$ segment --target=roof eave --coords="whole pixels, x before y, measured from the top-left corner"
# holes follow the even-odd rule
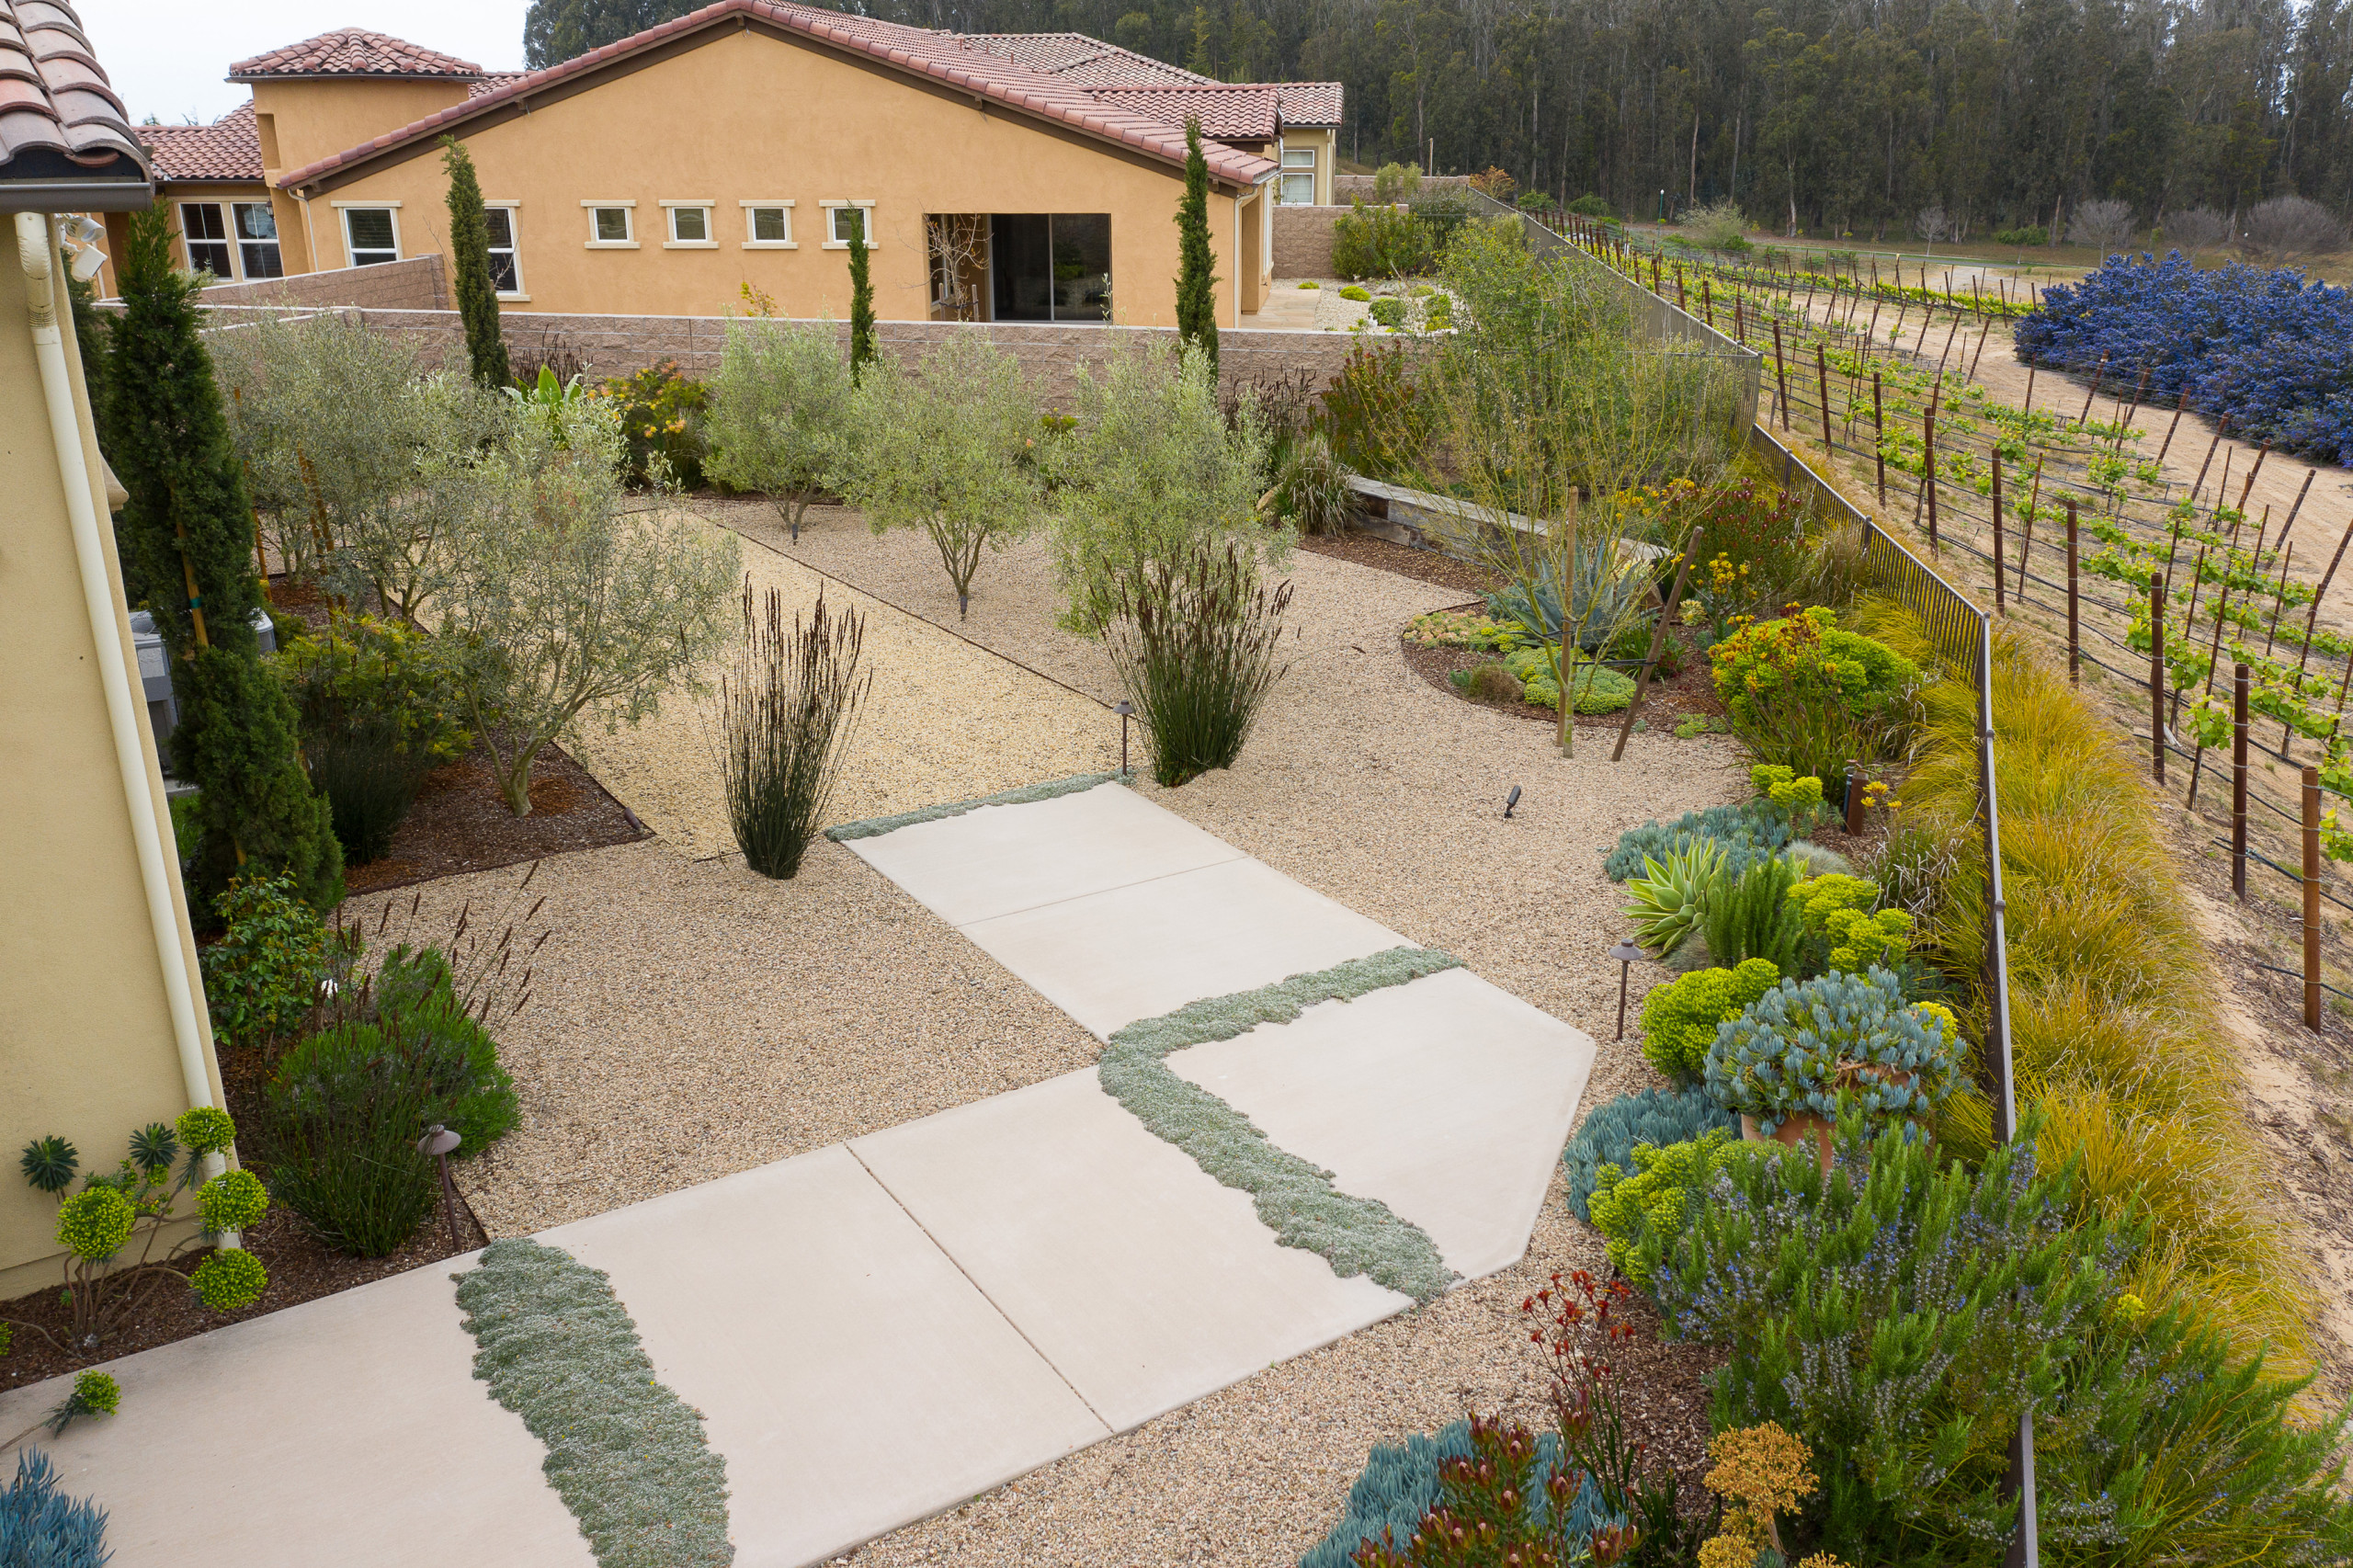
[[[0,212],[142,211],[153,205],[154,187],[144,177],[28,179],[11,181],[0,174]]]
[[[414,82],[471,84],[483,80],[487,74],[355,72],[266,73],[230,75],[222,79],[229,84],[251,85],[270,83],[296,81],[372,82]]]

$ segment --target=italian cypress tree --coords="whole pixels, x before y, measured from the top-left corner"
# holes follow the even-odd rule
[[[192,278],[173,268],[165,210],[160,206],[132,218],[119,273],[125,308],[112,333],[106,425],[110,460],[130,497],[119,517],[122,539],[151,590],[150,606],[170,654],[181,719],[170,743],[176,775],[198,784],[202,838],[196,859],[196,894],[207,903],[239,872],[290,876],[299,895],[321,912],[341,902],[343,863],[325,800],[314,793],[298,755],[297,716],[290,696],[262,661],[252,619],[260,598],[253,564],[252,516],[209,355],[199,338]]]
[[[1217,369],[1219,348],[1214,293],[1213,258],[1208,227],[1208,181],[1206,163],[1200,148],[1199,119],[1189,119],[1186,121],[1187,154],[1184,194],[1176,219],[1180,233],[1180,271],[1176,282],[1177,326],[1182,343],[1204,354],[1213,376]]]
[[[862,367],[875,359],[873,297],[865,230],[867,209],[851,209],[860,216],[849,244],[849,274],[852,289],[850,318],[850,361],[853,382],[857,381]]]
[[[463,323],[473,380],[487,389],[505,389],[514,382],[501,328],[501,314],[490,269],[485,207],[470,153],[453,136],[441,137],[444,165],[449,179],[449,244],[458,309]]]

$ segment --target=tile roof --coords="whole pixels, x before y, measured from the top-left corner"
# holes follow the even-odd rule
[[[209,126],[142,126],[135,129],[138,138],[147,148],[154,178],[159,182],[263,181],[263,166],[252,101],[248,100]]]
[[[229,82],[294,77],[343,76],[474,78],[483,75],[483,67],[379,32],[347,27],[237,62],[230,68]]]
[[[1089,88],[1089,96],[1100,102],[1116,105],[1182,127],[1188,119],[1198,119],[1203,137],[1222,140],[1272,140],[1279,132],[1278,89],[1268,86],[1189,85],[1144,88]]]
[[[520,79],[530,73],[519,71],[485,72],[479,79],[470,85],[469,97],[479,97]]]
[[[142,207],[148,177],[123,105],[111,88],[73,8],[63,0],[0,0],[0,210],[95,210],[109,199],[119,205],[135,198]]]
[[[1343,84],[1336,82],[1287,83],[1279,85],[1281,116],[1286,124],[1317,128],[1340,126],[1344,120],[1345,88]]]
[[[1214,80],[1120,47],[1078,33],[960,35],[967,45],[1015,63],[1057,76],[1073,85],[1089,87],[1142,87],[1161,85],[1217,85]]]
[[[529,94],[733,18],[745,17],[825,44],[857,51],[909,73],[1170,163],[1182,164],[1185,154],[1182,126],[1095,97],[1084,87],[1006,58],[956,34],[915,28],[779,0],[721,0],[701,9],[566,62],[520,77],[458,105],[284,175],[281,183],[290,187],[307,185],[385,152],[431,136]],[[1204,150],[1212,176],[1234,184],[1255,184],[1275,172],[1270,159],[1212,144]]]

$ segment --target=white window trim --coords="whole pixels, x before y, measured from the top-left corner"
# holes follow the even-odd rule
[[[230,198],[176,199],[174,215],[177,222],[184,260],[191,272],[196,271],[187,229],[186,209],[194,206],[211,206],[220,211],[227,239],[223,241],[199,240],[194,243],[226,244],[232,270],[228,276],[215,275],[222,282],[240,281],[244,278],[242,256],[236,238],[233,204]]]
[[[582,199],[580,204],[589,221],[588,238],[584,248],[597,249],[634,249],[642,247],[634,236],[634,208],[638,205],[634,199]],[[622,209],[628,212],[631,238],[621,241],[602,240],[597,237],[595,210],[608,208]]]
[[[400,220],[401,200],[331,200],[330,207],[337,210],[337,224],[344,249],[347,267],[360,265],[354,259],[347,222],[343,214],[344,209],[390,210],[392,222],[394,260],[406,259],[406,254],[401,241]]]
[[[498,290],[495,297],[502,301],[529,302],[532,297],[522,288],[524,278],[520,256],[519,209],[523,202],[516,199],[484,200],[483,207],[504,209],[509,212],[508,225],[518,290],[512,291]]]
[[[712,212],[717,204],[715,199],[661,199],[656,204],[665,210],[665,232],[667,236],[661,246],[665,249],[718,249],[721,244],[713,236]],[[680,240],[676,237],[676,210],[699,209],[703,214],[704,239],[698,241]]]
[[[873,216],[874,199],[821,199],[818,206],[824,210],[823,232],[825,237],[821,244],[822,249],[847,251],[849,243],[833,238],[835,222],[832,209],[858,208],[865,210],[864,227],[867,237],[867,250],[881,248]]]
[[[798,243],[792,239],[795,201],[791,199],[746,199],[739,201],[739,206],[743,209],[746,237],[739,248],[788,250],[800,248]],[[784,212],[786,239],[779,241],[765,241],[755,238],[753,209],[781,209]]]
[[[246,239],[237,222],[236,209],[241,206],[259,207],[270,211],[275,225],[274,203],[266,197],[263,200],[239,202],[233,198],[222,200],[238,275],[242,279],[249,277],[243,248],[247,244],[267,244],[278,252],[281,278],[285,275],[283,269],[286,254],[282,236],[274,236],[267,240]]]

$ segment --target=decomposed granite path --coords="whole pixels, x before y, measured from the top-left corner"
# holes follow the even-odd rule
[[[1588,1038],[1118,786],[1087,778],[972,809],[835,830],[853,850],[1108,1043],[1105,1064],[548,1231],[538,1239],[607,1274],[662,1382],[701,1415],[709,1446],[724,1459],[735,1562],[785,1568],[815,1562],[1414,1305],[1414,1299],[1510,1265],[1523,1251],[1595,1053]],[[76,1423],[50,1447],[68,1487],[109,1509],[117,1568],[404,1564],[448,1549],[512,1568],[596,1561],[563,1502],[541,1475],[541,1444],[470,1374],[473,1347],[449,1280],[468,1256],[124,1358],[120,1413]],[[63,1380],[0,1395],[0,1431],[17,1431],[63,1397]]]

